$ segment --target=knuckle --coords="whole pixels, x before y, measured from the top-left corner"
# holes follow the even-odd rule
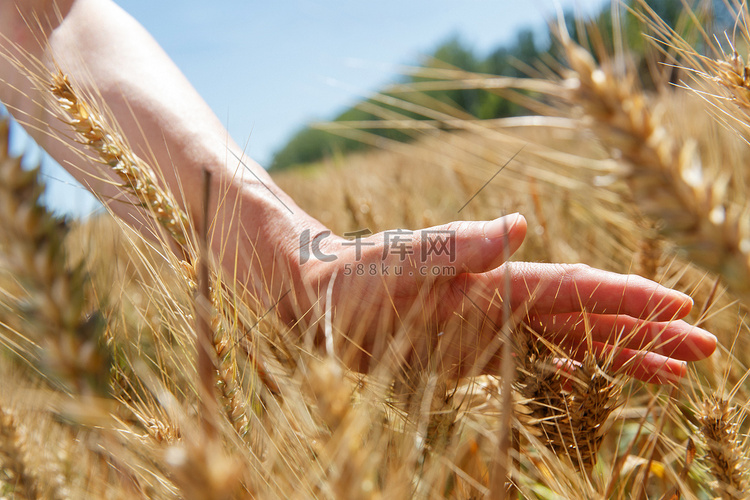
[[[560,274],[566,276],[575,278],[575,277],[583,275],[587,273],[591,270],[591,267],[585,264],[579,263],[575,263],[571,264],[555,264]]]
[[[477,224],[470,221],[454,221],[446,224],[442,226],[438,226],[436,229],[440,231],[449,231],[455,233],[456,236],[460,236],[464,234],[470,230],[473,224]]]

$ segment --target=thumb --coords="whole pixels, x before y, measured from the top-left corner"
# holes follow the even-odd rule
[[[519,248],[525,236],[527,226],[525,218],[517,213],[489,221],[466,221],[454,222],[416,232],[415,256],[421,256],[421,263],[428,272],[421,274],[438,280],[442,278],[449,279],[461,273],[480,273],[489,271],[499,266]]]

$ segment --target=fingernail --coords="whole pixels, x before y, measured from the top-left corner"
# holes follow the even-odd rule
[[[709,332],[702,330],[703,337],[707,341],[704,352],[709,357],[715,350],[718,345],[718,338],[714,335]]]
[[[689,302],[692,305],[694,305],[694,300],[688,295],[682,292],[678,291],[676,291],[679,296],[684,300]]]
[[[682,378],[687,375],[688,369],[688,363],[684,361],[680,361],[674,368],[677,370],[669,369],[656,375],[657,383],[662,384],[675,384],[679,383]]]
[[[513,213],[485,223],[483,230],[485,238],[490,239],[496,239],[506,237],[517,223],[521,217],[519,213]]]
[[[678,312],[678,316],[683,317],[689,313],[692,309],[694,305],[694,300],[688,295],[680,291],[674,290],[675,295],[677,295],[679,300],[683,303]]]

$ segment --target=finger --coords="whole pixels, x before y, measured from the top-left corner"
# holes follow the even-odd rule
[[[464,282],[467,295],[473,298],[480,307],[497,301],[492,297],[498,292],[505,297],[502,288],[507,276],[510,286],[511,304],[514,309],[523,308],[534,314],[550,314],[586,311],[597,314],[623,314],[634,317],[656,321],[669,321],[685,317],[693,306],[692,299],[683,293],[667,288],[640,276],[618,274],[591,268],[581,264],[548,264],[517,262],[510,262],[497,269],[486,273],[466,276]]]
[[[529,323],[533,329],[542,333],[544,337],[556,342],[561,342],[567,340],[581,342],[590,334],[593,341],[625,348],[651,351],[684,361],[697,361],[710,356],[716,348],[717,340],[711,333],[680,320],[668,322],[649,322],[622,315],[602,315],[588,314],[586,320],[580,312],[571,314],[545,315],[529,318]]]
[[[600,362],[600,366],[604,361],[608,365],[607,372],[612,373],[622,372],[647,383],[660,384],[674,383],[680,380],[687,372],[687,363],[665,356],[651,352],[617,348],[609,345],[594,342],[592,346],[595,355]],[[587,346],[575,343],[568,346],[572,359],[583,363],[587,350]]]
[[[481,273],[497,268],[519,248],[525,236],[527,226],[524,217],[519,214],[512,214],[490,221],[475,222],[461,221],[413,232],[414,242],[413,256],[415,262],[424,268],[419,275],[433,278],[437,281],[451,279],[462,273]]]

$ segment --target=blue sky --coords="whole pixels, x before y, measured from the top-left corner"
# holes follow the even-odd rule
[[[268,165],[273,154],[298,129],[311,120],[326,120],[355,101],[359,93],[374,90],[397,75],[397,65],[414,63],[451,35],[458,34],[479,52],[485,52],[513,39],[517,29],[524,27],[540,28],[555,14],[555,2],[551,0],[325,0],[251,1],[227,0],[214,2],[191,0],[177,2],[146,0],[118,0],[118,4],[143,24],[171,56],[223,122],[238,143],[247,146],[248,154],[264,165]],[[57,209],[71,213],[87,213],[93,206],[62,172],[49,168],[49,203]],[[604,4],[603,0],[559,0],[563,8],[577,8],[583,12],[596,11]]]

